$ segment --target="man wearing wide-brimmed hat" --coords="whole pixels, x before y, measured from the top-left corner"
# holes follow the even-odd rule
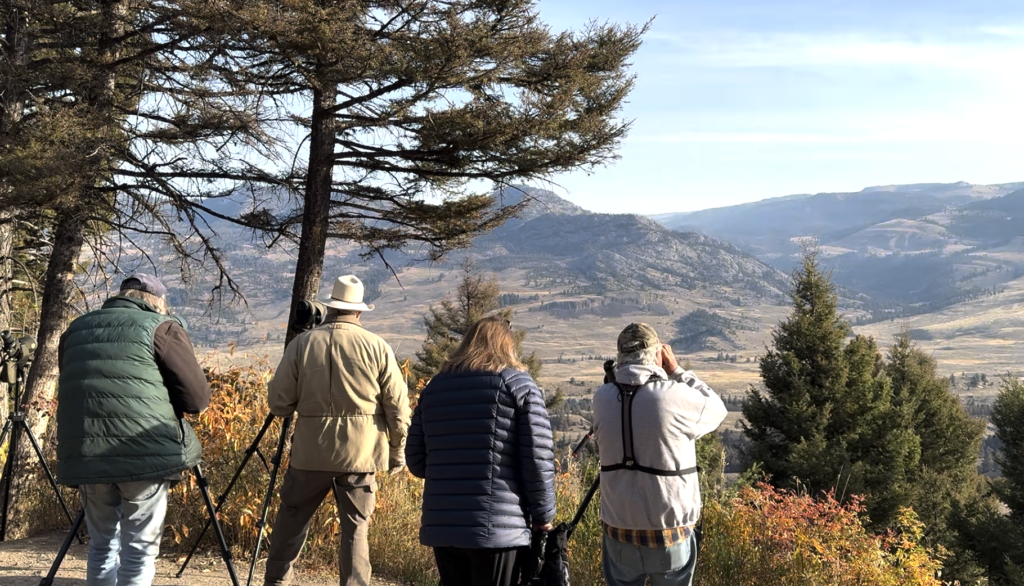
[[[369,519],[375,507],[376,471],[398,471],[404,464],[404,446],[410,419],[407,386],[391,347],[380,337],[362,328],[360,315],[375,308],[363,302],[364,286],[357,277],[349,275],[337,278],[331,294],[320,301],[329,308],[323,324],[296,337],[288,346],[269,388],[270,411],[277,417],[296,416],[290,464],[280,492],[281,505],[274,525],[265,576],[266,586],[287,584],[305,540],[311,518],[329,492],[334,491],[337,502],[341,536],[339,563],[342,585],[369,585],[371,572],[367,536]]]

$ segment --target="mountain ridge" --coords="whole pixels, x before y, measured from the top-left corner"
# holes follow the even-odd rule
[[[978,185],[961,182],[950,184],[929,183],[867,187],[859,192],[779,198],[676,215],[660,215],[656,218],[673,230],[693,230],[725,240],[784,271],[793,267],[806,241],[815,240],[838,285],[868,294],[876,304],[876,318],[931,310],[995,291],[1024,273],[1024,251],[1007,250],[1024,231],[1024,183]]]

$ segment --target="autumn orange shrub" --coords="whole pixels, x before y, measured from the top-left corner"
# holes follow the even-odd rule
[[[831,495],[818,499],[777,490],[765,484],[741,489],[737,499],[706,503],[704,510],[704,536],[697,574],[700,586],[837,586],[942,585],[934,576],[941,565],[919,543],[924,527],[909,509],[902,510],[897,530],[881,536],[871,535],[860,522],[862,506],[856,497],[847,504],[840,504]]]

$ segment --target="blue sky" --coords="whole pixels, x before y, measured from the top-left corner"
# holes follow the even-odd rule
[[[623,115],[636,121],[621,150],[622,160],[589,176],[579,173],[557,177],[554,191],[592,211],[656,213],[705,209],[795,193],[858,190],[866,186],[898,183],[966,181],[981,184],[1024,180],[1024,2],[973,0],[851,0],[540,0],[541,17],[555,29],[579,28],[590,19],[640,23],[656,16],[645,43],[633,61],[638,82]]]

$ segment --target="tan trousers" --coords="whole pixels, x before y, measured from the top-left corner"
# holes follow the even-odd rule
[[[368,543],[368,523],[375,506],[376,483],[374,473],[354,474],[300,470],[289,467],[280,491],[281,503],[272,531],[265,577],[265,586],[282,586],[290,582],[293,564],[299,556],[307,535],[311,518],[332,488],[336,497],[341,537],[339,552],[340,586],[369,586],[371,573]]]

